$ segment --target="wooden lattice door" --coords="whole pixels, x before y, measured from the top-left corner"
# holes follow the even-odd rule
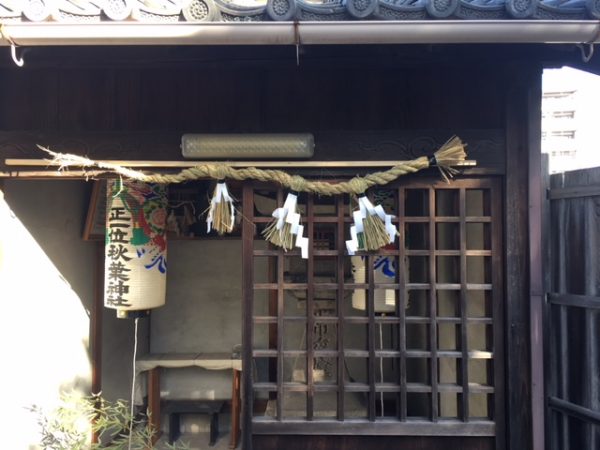
[[[330,434],[447,435],[476,437],[488,443],[480,448],[503,448],[503,310],[500,191],[498,181],[488,179],[464,179],[449,184],[437,181],[407,181],[371,192],[395,218],[401,238],[382,250],[348,256],[345,245],[352,221],[350,212],[352,201],[349,196],[327,197],[300,194],[299,206],[310,243],[309,259],[302,260],[298,250],[286,252],[263,243],[260,234],[271,219],[270,213],[285,200],[282,188],[247,183],[244,188],[243,262],[244,268],[244,442],[249,449],[252,434]]]

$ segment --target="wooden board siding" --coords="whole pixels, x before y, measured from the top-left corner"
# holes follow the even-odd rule
[[[600,444],[600,394],[598,384],[600,377],[598,326],[600,322],[600,303],[598,273],[598,232],[600,225],[598,210],[598,187],[600,183],[600,168],[589,168],[551,176],[549,195],[551,201],[549,215],[546,224],[551,234],[551,256],[548,268],[551,279],[546,307],[547,359],[546,385],[548,430],[547,437],[548,449],[561,450],[575,448],[598,448]]]
[[[463,128],[490,129],[502,127],[502,109],[493,105],[502,105],[504,81],[495,66],[462,67],[459,63],[436,66],[390,67],[388,61],[373,59],[367,64],[359,62],[340,64],[333,60],[305,61],[299,68],[291,58],[283,61],[257,61],[244,67],[210,64],[196,64],[183,68],[164,62],[152,62],[140,67],[122,65],[117,67],[63,67],[54,65],[43,69],[26,68],[0,68],[0,96],[3,100],[0,110],[0,130],[114,131],[155,130],[191,130],[199,132],[287,132],[294,131],[422,129],[454,130]]]
[[[235,133],[310,132],[315,134],[318,159],[409,159],[434,149],[456,132],[469,144],[470,157],[478,160],[480,166],[468,173],[481,175],[483,170],[504,174],[504,118],[502,110],[504,87],[507,82],[493,65],[466,69],[456,65],[439,66],[390,67],[388,61],[372,59],[370,64],[340,64],[333,60],[312,61],[297,67],[289,61],[256,63],[242,68],[223,65],[190,65],[184,69],[157,62],[148,67],[63,67],[0,69],[0,158],[42,157],[35,144],[46,145],[55,150],[74,152],[97,158],[126,159],[180,159],[180,135],[187,132]]]

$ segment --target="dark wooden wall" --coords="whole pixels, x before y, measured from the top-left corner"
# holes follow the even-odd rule
[[[466,67],[459,62],[440,65],[424,64],[413,65],[399,57],[385,56],[378,60],[372,58],[355,61],[348,57],[340,61],[332,58],[302,59],[299,68],[293,58],[253,62],[251,54],[242,53],[246,59],[235,63],[197,63],[180,58],[172,63],[164,60],[117,64],[102,53],[94,66],[76,64],[65,56],[46,67],[36,67],[36,59],[30,55],[26,68],[19,69],[11,67],[0,69],[0,130],[117,131],[151,130],[156,131],[239,132],[272,132],[345,130],[490,129],[503,128],[503,100],[505,83],[497,67],[482,64]],[[428,61],[427,54],[419,54],[421,60]],[[131,61],[135,58],[136,49],[131,49]]]
[[[349,49],[345,49],[346,58],[315,57],[303,59],[299,68],[294,59],[277,57],[267,61],[246,59],[227,63],[200,63],[179,58],[175,62],[136,60],[132,49],[130,63],[119,63],[100,52],[97,62],[78,65],[59,52],[58,62],[43,64],[30,56],[31,64],[22,69],[0,67],[0,157],[42,157],[35,144],[48,146],[55,150],[111,159],[179,159],[181,134],[187,132],[311,132],[315,134],[317,159],[411,159],[434,150],[455,132],[470,144],[470,157],[478,160],[478,168],[470,173],[504,173],[504,97],[508,83],[498,64],[476,64],[467,68],[458,62],[432,64],[427,55],[419,53],[418,64],[386,54],[384,58],[362,56],[354,60]]]

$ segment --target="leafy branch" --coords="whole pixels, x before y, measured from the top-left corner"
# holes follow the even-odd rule
[[[73,392],[62,394],[58,406],[52,410],[46,410],[36,405],[30,406],[29,410],[37,416],[37,422],[40,428],[40,446],[45,450],[129,450],[141,450],[154,449],[153,440],[154,431],[149,422],[147,415],[137,416],[132,418],[129,404],[122,400],[111,402],[98,395],[84,396]],[[189,450],[187,444],[165,444],[168,450]],[[92,435],[98,436],[98,443],[92,443]]]

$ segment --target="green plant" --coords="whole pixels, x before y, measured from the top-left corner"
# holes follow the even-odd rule
[[[129,405],[126,401],[109,402],[98,395],[90,396],[83,396],[76,393],[64,393],[61,397],[58,406],[51,410],[46,410],[34,404],[30,409],[37,417],[37,421],[40,427],[40,447],[45,450],[97,450],[101,449],[114,450],[139,450],[154,449],[152,442],[153,431],[148,422],[146,416],[132,418]],[[163,448],[171,450],[184,450],[190,448],[185,444],[165,444]],[[99,443],[92,443],[91,435],[97,435]]]

